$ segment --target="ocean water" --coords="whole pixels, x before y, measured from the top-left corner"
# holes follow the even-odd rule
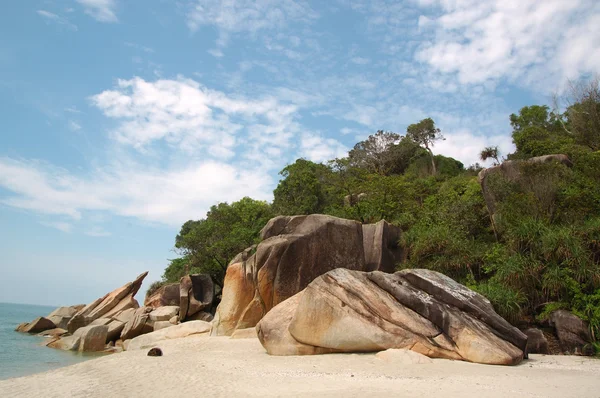
[[[46,316],[56,308],[54,307],[18,304],[0,303],[0,379],[22,376],[42,372],[56,368],[73,364],[96,357],[98,355],[86,355],[49,348],[42,345],[47,338],[15,332],[14,330],[18,324],[31,321],[39,316]]]

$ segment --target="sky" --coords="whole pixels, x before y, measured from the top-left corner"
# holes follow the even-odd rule
[[[89,302],[149,270],[146,286],[160,277],[170,258],[178,257],[172,246],[183,221],[203,218],[211,205],[248,196],[270,201],[282,167],[301,157],[317,162],[344,156],[353,145],[380,129],[404,133],[408,125],[431,116],[447,139],[434,145],[433,152],[457,158],[467,166],[476,162],[481,148],[497,144],[505,155],[511,151],[509,115],[527,105],[550,103],[552,93],[560,93],[568,79],[579,79],[600,72],[600,3],[595,0],[326,0],[29,0],[1,2],[0,20],[0,302],[66,305]]]

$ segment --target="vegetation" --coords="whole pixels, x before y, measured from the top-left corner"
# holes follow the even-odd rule
[[[600,95],[598,81],[584,85],[573,85],[565,112],[561,113],[546,106],[527,106],[509,117],[516,151],[506,157],[516,161],[549,154],[567,154],[573,162],[572,168],[558,162],[542,163],[521,163],[518,179],[506,179],[499,173],[489,175],[488,188],[493,196],[495,210],[492,218],[477,179],[480,164],[467,168],[455,159],[433,154],[432,147],[443,136],[432,119],[428,118],[409,126],[404,137],[392,132],[381,130],[355,145],[346,158],[334,159],[324,165],[301,158],[281,171],[282,178],[275,190],[273,205],[248,198],[230,204],[222,203],[212,207],[204,220],[185,222],[176,238],[176,247],[182,257],[170,261],[163,277],[163,281],[176,281],[187,272],[206,272],[221,286],[228,262],[239,252],[257,242],[260,230],[273,215],[323,213],[367,223],[385,219],[401,227],[404,231],[401,242],[407,260],[399,268],[415,267],[432,269],[445,273],[488,297],[500,314],[513,322],[536,317],[542,320],[552,309],[566,308],[588,321],[595,336],[600,336],[600,183]],[[500,163],[498,147],[482,148],[479,158]]]

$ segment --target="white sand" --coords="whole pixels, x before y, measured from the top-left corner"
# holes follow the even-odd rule
[[[374,396],[424,397],[600,397],[600,360],[579,357],[531,355],[531,359],[515,367],[480,365],[457,361],[437,360],[430,364],[402,365],[389,364],[376,358],[374,354],[338,354],[297,357],[272,357],[266,354],[257,339],[237,340],[221,337],[194,336],[183,339],[164,341],[156,345],[163,349],[163,357],[147,357],[147,350],[133,351],[115,354],[36,375],[0,381],[0,397],[89,397],[166,397],[261,396],[359,397]]]

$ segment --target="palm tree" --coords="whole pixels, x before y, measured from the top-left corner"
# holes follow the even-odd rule
[[[480,153],[480,158],[482,161],[486,161],[488,159],[494,159],[495,161],[494,165],[498,165],[500,164],[499,157],[501,156],[497,145],[492,147],[485,147]]]

